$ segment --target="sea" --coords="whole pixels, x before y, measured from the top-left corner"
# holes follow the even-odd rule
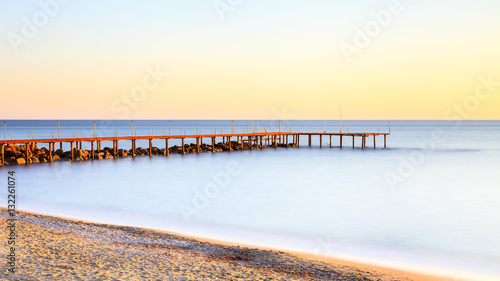
[[[345,137],[341,150],[339,136],[324,136],[321,148],[318,136],[312,136],[312,145],[308,147],[308,136],[300,137],[300,147],[196,154],[127,158],[80,162],[60,162],[0,167],[0,180],[7,186],[7,172],[14,169],[17,181],[16,204],[18,209],[96,222],[151,228],[187,235],[248,245],[313,254],[362,263],[436,275],[458,280],[500,280],[500,121],[451,121],[305,120],[97,120],[49,120],[6,120],[4,135],[6,139],[89,137],[162,135],[262,132],[390,132],[385,149],[383,136],[376,137],[376,149],[372,137],[367,138],[365,149],[361,149],[361,138]],[[7,207],[7,188],[0,190],[0,205]],[[131,149],[131,141],[120,141],[119,148]],[[157,139],[152,145],[163,149],[166,142]],[[148,140],[137,142],[137,147],[148,148]],[[171,140],[170,145],[180,145],[180,140]],[[90,149],[90,143],[83,142],[83,149]],[[112,146],[112,142],[103,142],[101,147]],[[187,139],[185,143],[195,143],[194,139]],[[69,151],[69,144],[64,144],[64,149]]]

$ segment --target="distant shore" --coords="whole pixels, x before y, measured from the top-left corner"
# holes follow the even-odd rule
[[[95,279],[106,279],[189,280],[201,279],[210,280],[445,280],[437,278],[394,270],[358,264],[308,255],[264,249],[250,248],[232,244],[188,237],[162,231],[134,227],[100,224],[21,211],[16,214],[17,221],[16,229],[18,233],[16,243],[17,273],[8,272],[6,268],[0,277],[6,280],[17,280],[30,277],[36,280],[47,280],[72,278]],[[8,213],[6,208],[0,207],[0,219],[2,230],[7,228]],[[4,245],[1,252],[3,256],[8,246]]]

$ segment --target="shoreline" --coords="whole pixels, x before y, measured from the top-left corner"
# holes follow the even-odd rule
[[[244,245],[221,241],[194,237],[161,230],[97,223],[24,211],[17,211],[18,232],[23,235],[18,236],[20,250],[19,273],[15,274],[4,271],[3,277],[9,280],[16,280],[24,272],[35,278],[62,277],[113,278],[120,277],[175,278],[171,280],[182,280],[182,277],[193,278],[251,280],[278,280],[282,278],[289,280],[445,280],[448,279],[393,269],[368,265],[308,254]],[[2,227],[6,227],[7,208],[0,207]],[[138,272],[133,266],[149,270]],[[107,264],[115,266],[117,269],[107,268]],[[92,256],[101,258],[93,261]],[[3,247],[2,254],[7,248]],[[102,259],[107,261],[101,264]]]

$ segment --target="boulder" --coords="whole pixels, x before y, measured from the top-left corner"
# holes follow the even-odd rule
[[[103,158],[104,159],[112,159],[114,158],[112,154],[107,150],[106,150],[102,153],[104,153]]]
[[[5,162],[8,164],[12,165],[17,164],[16,158],[15,157],[11,157],[9,158],[5,158]]]
[[[8,149],[14,151],[14,152],[18,152],[20,148],[19,147],[18,145],[13,144],[9,144],[5,147],[6,151]]]
[[[139,148],[136,148],[136,155],[137,155],[141,156],[146,154],[148,152],[141,147],[137,147]]]
[[[60,156],[58,157],[63,157],[65,153],[62,149],[58,149],[55,151],[55,155]]]
[[[44,155],[48,155],[49,153],[48,149],[47,149],[44,147],[42,148],[37,151],[37,155],[39,156]]]
[[[89,159],[90,157],[90,152],[86,150],[75,150],[74,154],[75,156],[75,160],[78,161],[84,161]],[[76,160],[79,159],[81,160]]]
[[[169,148],[171,154],[172,153],[182,153],[182,148],[177,146],[178,145],[175,145]]]
[[[160,149],[156,147],[153,147],[152,150],[152,154],[155,155],[159,155],[160,153]]]
[[[6,146],[4,150],[5,156],[5,158],[17,157],[16,156],[19,152],[19,150],[11,146]]]
[[[119,149],[118,152],[118,156],[121,157],[127,157],[129,153],[127,150]]]

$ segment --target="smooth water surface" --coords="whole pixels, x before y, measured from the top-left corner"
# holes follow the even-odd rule
[[[432,121],[393,121],[387,149],[383,149],[383,137],[377,137],[377,149],[373,149],[373,138],[368,138],[366,150],[359,149],[361,138],[354,139],[356,148],[352,149],[352,138],[344,138],[344,149],[339,148],[339,137],[334,137],[331,149],[329,137],[323,137],[323,148],[319,148],[319,138],[313,136],[313,146],[308,148],[306,135],[301,138],[301,147],[215,153],[130,158],[72,163],[68,162],[2,167],[0,173],[6,177],[7,170],[15,169],[18,180],[18,208],[37,212],[102,222],[148,227],[204,237],[262,246],[312,253],[346,259],[471,279],[500,279],[500,130],[500,121],[465,121],[458,126],[448,122]],[[23,138],[33,131],[35,138],[45,138],[57,133],[57,121],[7,121],[7,138]],[[94,134],[93,121],[63,121],[61,125],[61,137],[70,137],[74,133],[84,137]],[[380,121],[343,121],[342,131],[359,132],[388,131],[388,123]],[[135,121],[134,128],[138,135],[168,135],[168,121]],[[105,124],[98,121],[99,136],[112,136],[117,129],[119,136],[131,135],[131,122],[116,121]],[[281,131],[324,131],[324,121],[283,121]],[[200,121],[197,130],[207,134],[213,130],[231,132],[231,121]],[[172,121],[170,134],[178,134],[185,129],[187,134],[196,132],[196,121]],[[278,120],[253,121],[254,131],[279,131]],[[234,121],[232,129],[239,133],[247,130],[246,121]],[[339,131],[339,121],[327,121],[327,131]],[[120,142],[120,148],[131,148],[128,142]],[[163,148],[164,141],[155,141],[153,145]],[[6,191],[2,189],[2,198],[6,198]],[[248,130],[253,131],[250,120]]]

